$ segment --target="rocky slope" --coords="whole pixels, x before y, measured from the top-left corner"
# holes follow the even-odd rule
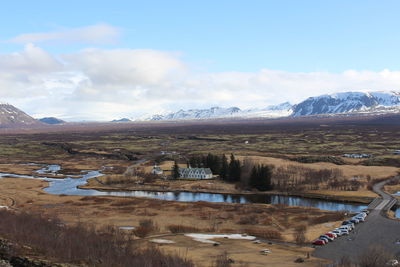
[[[293,107],[293,111],[292,116],[298,117],[299,116],[303,116],[325,114],[352,113],[372,113],[394,110],[392,111],[400,110],[400,92],[371,92],[367,93],[359,92],[346,92],[344,93],[340,93],[315,97],[311,97]]]
[[[8,127],[7,128],[11,127],[28,126],[39,125],[42,123],[28,115],[24,112],[11,105],[7,103],[0,103],[0,128]]]

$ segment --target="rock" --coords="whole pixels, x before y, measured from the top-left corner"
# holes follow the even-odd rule
[[[264,249],[259,252],[264,255],[267,255],[272,252],[268,249]]]
[[[293,262],[298,263],[303,263],[305,260],[302,258],[298,258]]]
[[[0,260],[0,267],[13,267],[9,262],[4,260]]]

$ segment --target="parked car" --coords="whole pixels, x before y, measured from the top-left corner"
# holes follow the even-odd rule
[[[349,232],[354,229],[350,227],[352,226],[342,226],[338,228],[340,229],[347,230]]]
[[[344,228],[338,228],[333,231],[338,231],[342,234],[340,235],[348,235],[349,234],[349,230]]]
[[[324,234],[325,235],[326,235],[334,239],[338,237],[337,236],[335,233],[329,232]]]
[[[350,221],[344,221],[342,224],[342,226],[346,226],[352,228],[349,230],[351,230],[355,227],[354,223],[353,223]]]
[[[341,236],[345,234],[345,232],[340,229],[336,229],[331,232],[337,235],[337,236]],[[348,233],[348,232],[346,229],[347,233]]]
[[[367,215],[371,212],[367,209],[363,209],[363,210],[360,211],[367,214]]]
[[[312,242],[314,243],[311,244],[316,245],[325,245],[327,242],[324,240],[318,239]]]
[[[358,224],[360,221],[357,219],[353,217],[353,219],[352,217],[349,221],[355,224]]]
[[[365,220],[365,218],[363,217],[356,217],[354,218],[360,221],[360,222],[364,222]]]
[[[332,241],[335,239],[327,235],[322,235],[318,238],[323,239],[324,238],[328,240],[328,241]]]
[[[361,216],[365,218],[368,214],[363,212],[361,212],[356,215],[357,217]]]

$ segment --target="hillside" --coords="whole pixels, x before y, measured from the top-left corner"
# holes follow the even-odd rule
[[[24,112],[13,106],[7,103],[1,103],[0,106],[0,127],[3,128],[9,128],[25,126],[29,126],[40,125],[41,123]]]

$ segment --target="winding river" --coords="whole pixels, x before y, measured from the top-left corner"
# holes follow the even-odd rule
[[[311,207],[333,211],[345,211],[358,212],[368,206],[358,204],[346,203],[300,197],[280,195],[241,195],[229,194],[207,193],[175,192],[160,192],[138,191],[103,191],[88,189],[79,189],[78,186],[85,185],[88,179],[104,175],[99,171],[82,171],[82,175],[73,178],[69,177],[64,179],[57,179],[46,177],[39,177],[35,175],[31,176],[27,175],[18,175],[7,173],[0,173],[0,178],[8,177],[9,178],[29,178],[45,180],[49,182],[49,186],[43,190],[49,193],[58,195],[62,194],[67,195],[94,196],[112,196],[135,197],[144,197],[165,200],[169,200],[185,202],[205,201],[212,202],[239,203],[255,203],[278,204],[284,204],[290,206],[296,206]],[[35,172],[42,175],[56,175],[62,168],[58,165],[33,164],[36,165],[43,165],[43,168]],[[398,217],[400,217],[400,210],[397,210]]]

